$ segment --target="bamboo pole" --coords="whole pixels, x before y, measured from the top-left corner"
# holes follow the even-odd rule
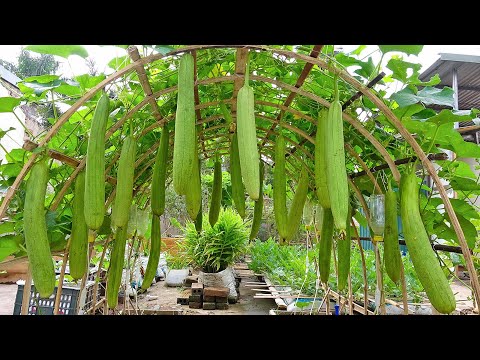
[[[377,287],[377,291],[378,289],[380,297],[379,300],[379,304],[376,304],[378,311],[380,315],[384,315],[386,314],[385,303],[385,298],[383,284],[383,280],[382,261],[379,249],[379,245],[375,241],[373,244],[375,253],[376,273]]]
[[[357,236],[357,243],[361,255],[362,267],[364,282],[364,303],[365,315],[368,315],[368,281],[366,269],[366,265],[364,253],[358,234],[358,231],[352,217],[351,221],[351,225],[352,225]]]
[[[400,271],[402,291],[402,299],[404,310],[404,315],[408,315],[409,312],[408,307],[408,297],[406,283],[405,275],[404,270],[403,259],[401,262]]]
[[[417,158],[416,156],[406,157],[408,158],[399,159],[394,161],[394,164],[397,165],[407,164],[411,162],[413,162],[418,159]],[[434,153],[428,155],[428,159],[431,160],[444,160],[448,159],[448,155],[445,153],[440,153],[436,154]],[[372,173],[385,169],[388,169],[388,164],[382,164],[373,167],[368,170]],[[359,177],[363,176],[367,174],[366,171],[360,171],[362,172],[353,173],[349,176],[352,178]]]
[[[380,292],[380,303],[377,307],[381,314],[385,314],[384,296],[382,267],[380,254],[378,249],[378,245],[372,240],[373,244],[375,253],[375,261],[376,265],[375,267],[376,271],[377,287]],[[369,224],[371,223],[370,215],[368,206],[363,196],[358,188],[354,182],[349,178],[348,179],[349,183],[354,190],[358,200],[359,200],[364,210],[366,219]],[[358,232],[357,235],[358,238]]]
[[[351,273],[349,273],[348,278],[348,284],[349,306],[349,315],[353,315],[353,307],[354,309],[353,300],[353,296],[351,278]]]
[[[68,260],[70,244],[70,239],[69,239],[66,246],[63,257],[61,271],[59,276],[57,290],[54,305],[54,310],[53,315],[58,315],[59,308],[63,285],[63,282],[65,273],[66,265]]]
[[[85,289],[86,285],[87,279],[90,273],[90,267],[89,267],[93,251],[93,247],[94,243],[89,243],[89,250],[87,254],[86,253],[87,259],[87,268],[85,273],[83,277],[82,278],[81,284],[79,292],[79,300],[77,303],[76,310],[76,314],[79,314],[81,306],[80,301],[81,297],[82,299],[82,294]]]
[[[100,274],[102,270],[103,261],[105,257],[107,248],[108,248],[108,245],[112,238],[112,237],[111,233],[106,240],[104,246],[101,257],[99,261],[97,272],[95,278],[95,282],[93,290],[93,304],[92,315],[95,315],[96,305],[97,307],[97,296],[98,286]]]
[[[31,286],[32,278],[30,265],[28,263],[27,269],[27,273],[23,291],[22,303],[21,308],[21,315],[27,315],[28,313],[29,308],[30,304]]]
[[[77,168],[81,163],[81,161],[74,158],[66,155],[56,150],[48,149],[47,154],[51,159],[57,160],[73,168]],[[23,148],[29,151],[33,150],[39,146],[39,144],[27,139],[23,144]],[[116,179],[106,174],[106,182],[116,186]]]
[[[159,107],[155,100],[152,96],[152,90],[145,71],[143,64],[139,64],[135,69],[137,73],[139,80],[145,95],[148,99],[150,105],[154,116],[157,121],[161,121],[162,117],[159,111]],[[126,49],[131,59],[135,62],[140,59],[140,55],[138,50],[136,46],[131,45]]]

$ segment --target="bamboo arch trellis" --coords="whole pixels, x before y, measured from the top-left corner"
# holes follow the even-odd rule
[[[393,161],[385,149],[376,138],[363,127],[360,122],[347,114],[343,113],[343,118],[363,135],[376,149],[382,156],[391,170],[395,180],[398,183],[400,179],[400,175]],[[250,79],[267,82],[286,89],[309,98],[329,108],[331,103],[320,97],[289,85],[282,82],[264,77],[252,75]],[[147,96],[118,121],[108,130],[105,138],[106,140],[137,112],[145,106],[149,104],[151,99]],[[172,121],[175,116],[174,112],[146,128],[142,131],[141,136],[154,129],[163,126],[165,122]],[[224,76],[222,77],[212,78],[200,81],[199,84],[209,84],[226,81],[233,81],[234,76]],[[83,160],[79,166],[71,176],[71,181],[65,185],[61,193],[63,194],[73,181],[76,176],[85,165]],[[175,91],[178,86],[173,86],[151,94],[155,99],[162,95]],[[268,106],[276,107],[282,110],[286,107],[284,105],[261,101],[255,102],[259,104],[268,104]],[[291,112],[300,116],[316,125],[316,121],[309,117],[298,111]],[[312,138],[305,137],[305,133],[296,131],[301,136],[312,143]],[[210,117],[210,120],[215,120],[221,118],[221,116],[215,115]],[[207,118],[200,121],[196,124],[202,124],[207,122]],[[196,109],[204,108],[206,104],[201,105],[197,105]],[[216,105],[220,102],[210,102],[209,105]],[[286,127],[293,131],[295,128],[287,125]],[[230,99],[225,102],[230,102],[234,99]],[[57,123],[63,120],[61,117]],[[270,130],[266,136],[272,133]],[[208,130],[216,129],[213,127]],[[62,121],[66,122],[68,118]],[[0,211],[3,211],[1,207]]]
[[[346,72],[331,65],[324,60],[287,50],[258,45],[191,45],[176,49],[166,54],[154,54],[137,60],[114,73],[92,88],[64,113],[40,141],[39,146],[45,146],[71,116],[87,101],[107,85],[122,76],[141,68],[146,64],[182,53],[217,48],[240,48],[258,51],[263,51],[293,59],[300,60],[331,72],[337,75],[347,83],[360,92],[377,106],[391,124],[403,137],[423,164],[436,186],[461,247],[471,279],[476,301],[480,302],[480,285],[470,252],[462,229],[443,185],[433,166],[426,155],[410,133],[394,114],[373,91]],[[380,153],[388,164],[395,180],[398,184],[400,175],[394,163],[382,145],[357,121],[343,112],[343,119],[354,126],[361,134],[365,136]],[[39,153],[32,153],[15,180],[8,190],[0,207],[0,217],[4,216],[9,205],[19,186],[34,163]],[[281,84],[283,88],[308,97],[329,108],[330,104],[327,101],[315,95],[287,84],[283,84],[279,81],[251,74],[250,79],[260,81],[269,82],[276,85]],[[128,113],[134,113],[144,106],[147,102],[151,104],[151,97],[156,98],[156,94],[146,95],[141,104],[145,102],[142,106],[138,105]],[[197,83],[208,84],[226,77],[203,80]],[[72,174],[69,180],[75,177],[84,163],[83,159],[80,164]],[[163,125],[164,119],[159,119],[159,126]],[[238,75],[228,77],[234,80]],[[115,125],[121,126],[118,121]],[[151,111],[155,111],[154,105]],[[174,91],[174,86],[170,91]]]
[[[363,127],[359,121],[344,113],[343,116],[346,121],[357,129],[368,140],[369,140],[386,161],[393,174],[395,181],[399,181],[400,175],[393,161],[378,140]],[[269,82],[278,86],[286,88],[294,92],[309,98],[329,107],[330,103],[320,97],[317,96],[291,86],[280,81],[258,76],[253,76],[258,80]],[[134,107],[108,130],[105,139],[108,140],[110,136],[120,129],[122,125],[138,111],[151,102],[149,97],[147,97]],[[71,176],[57,196],[59,199],[54,202],[54,210],[59,206],[59,202],[71,185],[76,176],[85,165],[84,159]],[[316,121],[309,116],[304,114],[297,110],[291,109],[279,104],[262,101],[255,101],[255,103],[264,104],[290,112],[316,125]],[[150,131],[158,127],[163,126],[166,122],[171,121],[176,117],[174,112],[144,129],[139,136],[142,137]],[[314,140],[309,135],[289,124],[284,124],[284,127],[296,133],[304,138],[304,140],[314,144]],[[232,76],[224,76],[201,81],[198,83],[214,83],[224,81],[229,81]],[[155,98],[176,90],[178,86],[173,86],[152,94]],[[221,118],[224,116],[217,115],[213,115],[197,122],[197,125],[204,124]],[[205,108],[207,104],[211,106],[217,105],[221,102],[219,101],[196,105],[195,109]],[[218,129],[227,125],[219,125],[202,130],[202,134],[206,131]],[[274,123],[279,123],[275,119],[269,118],[262,115],[257,116]],[[267,135],[274,133],[268,128],[263,143]],[[234,99],[229,99],[224,102],[232,102]],[[110,163],[109,168],[114,165]]]

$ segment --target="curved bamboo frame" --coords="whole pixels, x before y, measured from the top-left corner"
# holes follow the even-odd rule
[[[394,114],[373,91],[346,72],[331,65],[325,60],[287,50],[273,48],[260,45],[191,45],[176,49],[166,54],[155,54],[141,58],[128,65],[109,76],[86,93],[60,117],[39,143],[40,147],[45,146],[71,116],[87,101],[91,99],[96,93],[115,80],[136,70],[146,64],[186,52],[217,48],[242,48],[263,51],[293,59],[300,60],[331,72],[350,85],[375,104],[411,147],[424,166],[436,185],[451,223],[459,241],[471,279],[476,301],[480,303],[480,284],[464,234],[444,187],[431,162],[414,138]],[[360,122],[347,114],[343,113],[344,120],[356,128],[365,138],[369,140],[384,158],[393,174],[394,180],[398,183],[400,179],[400,175],[393,161],[383,146],[364,128]],[[0,207],[0,217],[4,217],[7,209],[20,184],[34,163],[40,153],[32,153],[13,183],[9,188]],[[309,98],[327,107],[331,106],[326,100],[308,92],[279,81],[251,74],[250,80],[267,82]],[[145,105],[163,94],[175,90],[175,86],[150,95],[146,95],[144,100],[128,112],[131,116]],[[208,84],[221,81],[234,81],[239,75],[233,75],[196,81],[197,85],[202,84]],[[71,183],[84,164],[83,160],[67,181]],[[111,135],[123,124],[119,121],[106,133]],[[158,122],[161,127],[166,120],[165,118]]]

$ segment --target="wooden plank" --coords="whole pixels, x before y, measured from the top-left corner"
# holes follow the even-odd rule
[[[330,290],[330,297],[332,297],[336,300],[339,301],[340,299],[347,300],[347,299],[336,292],[332,290]],[[365,308],[362,306],[354,302],[353,303],[354,310],[362,314],[366,313],[365,312]],[[371,311],[367,309],[368,315],[374,315],[374,312]]]
[[[88,314],[92,312],[94,308],[95,309],[96,309],[105,302],[106,299],[105,298],[101,298],[96,304],[96,305],[89,308],[85,311],[85,314]]]
[[[287,305],[283,299],[279,298],[274,298],[275,302],[277,305],[278,309],[282,310],[286,310],[287,309]],[[265,282],[268,285],[270,285],[269,289],[274,290],[276,290],[267,276],[264,276]],[[279,293],[274,291],[273,293],[272,291],[272,295],[279,295]],[[255,296],[254,297],[255,299]]]
[[[263,298],[282,299],[297,299],[295,298],[302,299],[316,299],[320,300],[324,297],[311,297],[299,295],[280,295],[282,294],[276,295],[264,294],[260,294],[258,295],[254,295],[254,298]]]
[[[248,265],[234,265],[233,267],[236,271],[237,269],[240,270],[251,270],[248,267]]]
[[[257,295],[253,297],[256,298],[260,298],[264,299],[265,298],[270,299],[289,298],[310,299],[315,300],[317,299],[322,301],[323,297],[313,297],[294,295],[281,295],[275,296],[266,294],[264,295]],[[339,300],[346,301],[348,300],[334,291],[330,289],[329,298],[333,298],[337,301],[341,301]],[[354,302],[353,305],[354,310],[358,312],[363,314],[364,312],[364,307]],[[370,315],[374,315],[374,312],[368,310],[368,314]]]
[[[265,289],[261,289],[253,288],[250,290],[257,291],[269,292],[286,293],[290,293],[293,291],[291,290],[277,290]]]

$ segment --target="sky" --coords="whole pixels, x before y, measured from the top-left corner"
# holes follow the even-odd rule
[[[480,55],[480,45],[425,45],[421,53],[417,56],[411,55],[403,58],[408,61],[413,61],[422,64],[421,72],[428,68],[439,56],[438,54],[444,52],[451,53],[475,55]],[[107,65],[112,58],[127,55],[124,49],[114,46],[84,45],[90,57],[94,59],[97,68],[99,72],[111,73],[114,70],[109,69]],[[83,58],[73,55],[66,60],[62,58],[56,58],[61,62],[60,67],[57,73],[66,77],[70,77],[87,73],[88,69]],[[15,62],[20,51],[21,45],[0,45],[0,59]],[[337,50],[342,48],[345,53],[356,49],[359,45],[336,45]],[[370,45],[362,52],[361,56],[366,56],[378,48],[374,45]],[[381,56],[377,50],[372,56],[374,63],[378,61]],[[385,65],[388,58],[384,59]]]

